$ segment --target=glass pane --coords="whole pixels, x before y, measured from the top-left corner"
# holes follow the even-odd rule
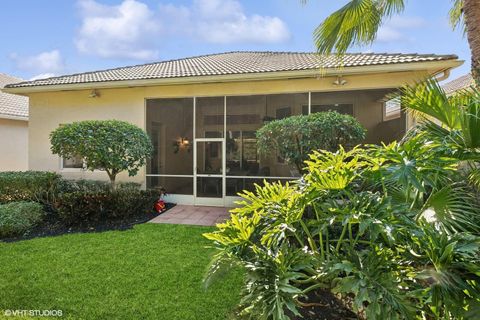
[[[345,114],[354,115],[354,104],[358,99],[359,93],[353,91],[351,92],[317,92],[311,94],[311,113],[331,111],[336,111],[340,113]]]
[[[63,163],[63,168],[74,168],[78,169],[78,168],[82,169],[84,165],[83,158],[79,156],[75,156],[77,157],[69,158],[64,158],[62,159]]]
[[[197,197],[205,197],[222,198],[222,178],[208,177],[197,177]]]
[[[400,97],[395,97],[385,101],[384,106],[384,121],[394,119],[401,117],[401,101]]]
[[[147,131],[152,141],[154,148],[153,157],[147,162],[147,174],[160,174],[193,175],[193,152],[192,147],[193,129],[193,98],[185,99],[155,99],[147,100],[146,114],[147,124]]]
[[[257,150],[256,131],[270,121],[281,119],[294,115],[300,115],[306,105],[308,111],[308,94],[296,94],[268,95],[249,96],[227,97],[227,109],[226,154],[227,176],[257,176],[264,177],[271,176],[286,177],[297,176],[298,172],[281,158],[275,154],[267,155],[260,155]]]
[[[205,98],[196,98],[196,138],[219,138],[223,137],[224,127],[224,97],[209,97]]]
[[[193,195],[193,177],[147,177],[147,189],[156,189],[158,190],[163,187],[166,190],[167,194],[176,194],[189,195]]]
[[[302,108],[302,115],[307,115],[309,114],[308,105],[303,105]]]
[[[325,105],[312,105],[311,108],[311,113],[334,111],[335,111],[341,114],[353,115],[353,104],[329,104]]]
[[[197,174],[222,174],[222,165],[223,167],[222,158],[223,154],[222,149],[222,142],[213,141],[215,142],[197,142],[197,160],[196,164],[197,168]]]
[[[263,186],[264,179],[241,178],[226,178],[226,196],[238,196],[238,192],[239,193],[245,190],[250,191],[255,191],[255,184]],[[291,180],[284,179],[280,180],[276,179],[266,179],[269,183],[281,181],[279,182],[285,183],[288,181],[295,181]]]

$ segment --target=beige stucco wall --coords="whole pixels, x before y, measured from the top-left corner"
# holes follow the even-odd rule
[[[0,171],[23,171],[28,169],[28,121],[5,119],[0,118]]]
[[[107,175],[103,172],[84,172],[70,169],[60,170],[60,161],[58,157],[50,152],[49,133],[61,124],[76,121],[96,119],[115,119],[127,121],[145,129],[145,98],[184,97],[203,96],[243,95],[285,93],[317,91],[337,91],[370,89],[395,88],[426,76],[428,71],[423,72],[404,72],[384,74],[368,74],[343,77],[349,82],[344,86],[335,86],[331,83],[336,79],[323,77],[317,78],[262,81],[175,85],[148,87],[141,87],[110,89],[99,90],[100,96],[96,98],[89,98],[90,90],[33,93],[29,95],[30,101],[29,156],[29,168],[33,170],[47,170],[60,172],[69,178],[107,179]],[[367,110],[356,110],[354,115],[368,122],[381,116],[380,112],[374,116]],[[136,177],[128,177],[125,173],[119,176],[118,181],[134,181],[144,183],[145,170],[141,170]],[[381,107],[378,103],[375,108],[368,108],[374,110]],[[373,125],[368,125],[374,129]]]

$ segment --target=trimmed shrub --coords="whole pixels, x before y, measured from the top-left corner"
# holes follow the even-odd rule
[[[53,220],[57,219],[67,225],[75,226],[94,225],[95,223],[126,219],[130,217],[139,216],[150,211],[158,197],[158,192],[152,190],[148,191],[140,190],[141,185],[133,182],[119,183],[116,190],[111,190],[109,182],[93,180],[66,180],[56,173],[46,172],[26,171],[28,172],[0,172],[0,203],[34,202],[48,213]],[[29,225],[22,214],[18,216],[20,226],[25,222],[26,229]],[[12,221],[15,217],[8,216],[8,221]],[[34,209],[32,215],[36,216]],[[14,234],[8,230],[9,235]]]
[[[61,176],[52,172],[30,171],[26,171],[24,172],[0,172],[0,203],[3,203],[19,201],[35,201],[44,202],[52,197],[56,187],[61,182]]]
[[[42,220],[44,213],[42,205],[34,202],[11,202],[6,204],[0,205],[0,236],[1,238],[21,235],[27,233]]]
[[[308,158],[309,154],[316,150],[325,150],[334,152],[342,145],[347,151],[363,141],[367,130],[353,117],[335,112],[320,112],[315,114],[293,116],[283,119],[270,122],[257,131],[258,147],[260,152],[264,154],[275,154],[277,151],[290,165],[295,165],[300,172],[304,171],[304,163]]]
[[[67,180],[63,179],[57,186],[57,194],[69,193],[74,192],[104,192],[110,189],[109,183],[105,181],[93,180],[87,180],[83,179],[79,180]]]
[[[113,191],[108,190],[102,191],[79,191],[64,193],[57,196],[54,209],[55,209],[60,219],[65,223],[69,225],[84,225],[102,221],[115,220],[119,220],[149,212],[153,209],[153,204],[158,197],[158,193],[154,191],[147,191],[130,188],[120,188]]]
[[[140,190],[141,188],[141,184],[134,182],[122,182],[118,184],[118,188],[123,189],[127,189]]]
[[[70,157],[79,156],[85,160],[86,168],[92,171],[98,169],[103,169],[108,176],[111,182],[111,188],[115,189],[116,176],[123,171],[127,171],[130,177],[137,174],[139,169],[145,164],[147,159],[153,152],[153,147],[149,137],[145,131],[138,127],[125,121],[111,120],[90,120],[86,121],[76,122],[59,127],[50,134],[51,148],[52,152],[66,158]]]

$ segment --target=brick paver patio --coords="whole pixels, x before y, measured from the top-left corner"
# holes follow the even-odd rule
[[[184,205],[177,205],[164,213],[149,221],[153,223],[183,224],[188,225],[212,226],[218,223],[220,223],[228,219],[230,215],[228,211],[231,208],[218,207],[194,206]]]

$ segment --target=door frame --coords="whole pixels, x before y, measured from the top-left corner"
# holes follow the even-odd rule
[[[211,206],[225,206],[226,184],[226,147],[225,138],[195,138],[194,141],[193,155],[194,159],[194,205]],[[197,171],[198,160],[197,157],[197,150],[198,142],[221,142],[222,171],[221,174],[198,174]],[[199,197],[197,194],[197,177],[202,177],[221,178],[222,184],[221,197],[216,198],[210,197]]]

